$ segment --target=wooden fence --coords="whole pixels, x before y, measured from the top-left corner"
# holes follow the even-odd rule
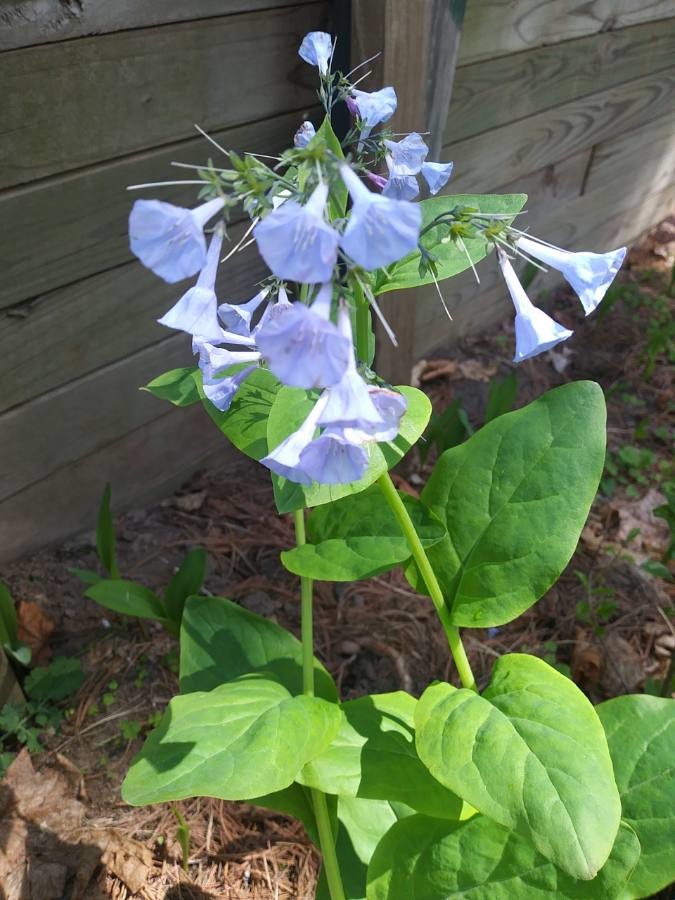
[[[202,161],[209,149],[193,130],[195,120],[227,147],[271,152],[286,144],[304,114],[317,120],[314,73],[297,58],[298,41],[307,30],[331,26],[329,0],[165,0],[161,4],[127,0],[0,0],[0,263],[0,561],[91,525],[104,481],[112,480],[118,509],[162,495],[203,462],[228,451],[200,409],[172,410],[136,388],[158,373],[189,360],[189,342],[154,323],[177,294],[130,259],[126,234],[130,183],[172,178],[171,161]],[[468,0],[461,29],[462,1],[443,0],[352,0],[352,48],[369,47],[379,39],[385,51],[378,65],[395,83],[403,100],[396,124],[402,130],[444,120],[441,158],[456,161],[452,192],[524,190],[530,194],[528,222],[539,235],[572,248],[604,249],[634,238],[669,211],[675,194],[672,91],[675,25],[671,0]],[[468,276],[451,280],[445,292],[456,319],[451,327],[429,290],[391,299],[403,348],[386,366],[408,367],[414,356],[503,315],[508,306],[493,266],[483,265],[480,293]],[[229,266],[223,296],[244,298],[261,271],[250,259]],[[419,116],[397,73],[427,81],[428,92]],[[166,194],[174,202],[192,202],[190,191]],[[448,7],[459,20],[449,24]]]

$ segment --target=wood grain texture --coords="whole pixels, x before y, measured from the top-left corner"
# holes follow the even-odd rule
[[[674,13],[672,0],[479,0],[468,3],[465,21],[465,34],[460,52],[460,64],[505,55],[603,32],[624,28],[641,23],[671,18]]]
[[[267,9],[301,4],[312,0],[189,0],[168,0],[139,2],[134,0],[43,0],[0,0],[0,51],[131,29]]]
[[[296,7],[118,33],[0,54],[0,187],[15,185],[193,136],[195,118],[206,131],[215,131],[316,104],[314,72],[296,54],[304,32],[323,26],[328,4],[321,2]]]
[[[638,129],[666,115],[672,108],[672,93],[675,82],[675,69],[643,77],[607,90],[592,94],[480,135],[443,147],[443,156],[455,160],[454,176],[447,188],[452,192],[485,192],[542,168],[570,155],[629,130]],[[645,144],[650,140],[645,133]]]
[[[455,142],[576,99],[670,67],[675,59],[675,16],[669,19],[602,33],[552,46],[544,47],[459,67],[456,71],[446,131],[446,139]]]
[[[155,320],[169,309],[184,292],[186,285],[167,285],[137,263],[131,263],[91,277],[42,297],[0,317],[0,382],[4,386],[0,398],[0,411],[6,410],[57,388],[88,373],[165,339],[171,332]],[[222,300],[240,301],[254,295],[256,281],[267,272],[252,246],[243,253],[237,254],[221,269],[217,286]],[[233,240],[244,231],[241,225],[232,230]]]
[[[132,156],[0,193],[0,221],[11,222],[13,226],[0,232],[0,264],[3,274],[0,309],[129,261],[132,257],[128,248],[127,219],[133,200],[139,197],[159,197],[176,204],[195,205],[198,187],[193,185],[128,192],[126,186],[133,183],[192,178],[192,171],[169,166],[172,161],[203,163],[217,153],[204,139],[198,138]],[[214,138],[223,146],[232,150],[272,153],[289,146],[302,117],[299,113],[288,113],[251,124],[215,133]],[[308,113],[317,125],[321,120],[315,106]]]
[[[105,483],[109,482],[114,486],[116,510],[120,510],[161,499],[184,482],[193,471],[210,462],[237,464],[237,454],[211,422],[201,406],[170,411],[133,432],[61,469],[0,504],[0,563],[94,526],[99,501]]]

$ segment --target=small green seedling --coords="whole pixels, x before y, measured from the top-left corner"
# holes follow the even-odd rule
[[[10,657],[22,666],[28,666],[31,658],[31,650],[29,646],[18,639],[18,623],[13,599],[10,592],[4,584],[0,583],[0,644],[6,653]]]

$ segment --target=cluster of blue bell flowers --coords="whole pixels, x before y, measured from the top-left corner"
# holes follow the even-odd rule
[[[399,141],[381,140],[389,177],[362,172],[382,193],[371,191],[350,164],[340,163],[339,174],[353,202],[347,219],[336,224],[327,215],[329,188],[320,170],[319,181],[304,205],[286,190],[272,198],[272,209],[254,224],[253,239],[276,281],[244,304],[218,303],[215,285],[224,236],[223,223],[216,224],[207,247],[204,228],[224,208],[224,198],[216,197],[191,210],[154,200],[136,201],[129,219],[130,248],[142,263],[170,284],[198,274],[197,281],[159,321],[191,335],[201,371],[204,394],[220,411],[227,411],[241,385],[257,366],[266,365],[283,384],[316,392],[317,400],[304,423],[261,461],[274,472],[299,484],[352,482],[362,477],[368,467],[371,444],[396,438],[406,406],[405,398],[394,390],[365,382],[356,365],[349,309],[340,294],[337,266],[372,271],[394,263],[418,248],[422,209],[412,201],[419,193],[418,176],[424,178],[432,195],[443,188],[452,174],[452,163],[427,163],[428,148],[419,134],[413,132]],[[498,262],[516,310],[516,362],[530,358],[569,338],[572,333],[530,302],[509,260],[513,253],[559,269],[579,296],[587,315],[597,307],[624,260],[625,247],[607,254],[570,253],[514,230],[497,245]],[[393,87],[367,93],[351,86],[344,98],[355,119],[358,137],[357,154],[376,126],[389,120],[397,106]],[[329,85],[333,46],[330,34],[314,31],[305,37],[298,52],[303,59],[318,68],[321,78]],[[285,281],[305,286],[310,304],[288,300]],[[311,123],[304,123],[293,138],[295,147],[306,147],[316,133]],[[331,318],[337,304],[336,322]]]

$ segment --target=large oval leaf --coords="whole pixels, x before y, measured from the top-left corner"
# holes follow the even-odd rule
[[[276,504],[279,512],[283,513],[306,507],[319,506],[362,491],[372,484],[385,472],[395,466],[417,441],[425,429],[431,414],[431,403],[423,392],[409,386],[399,386],[395,388],[406,397],[408,408],[402,419],[399,434],[393,442],[370,445],[370,464],[363,479],[348,484],[303,486],[272,475]],[[276,447],[304,421],[315,402],[307,392],[297,388],[283,387],[278,393],[270,412],[267,427],[267,440],[270,448]]]
[[[387,832],[374,853],[368,871],[367,900],[446,900],[453,897],[475,900],[545,900],[549,898],[576,900],[620,900],[626,881],[639,856],[640,844],[632,828],[622,824],[610,857],[593,881],[579,881],[562,872],[535,850],[531,843],[481,814],[458,824],[417,815],[398,822]]]
[[[161,600],[151,590],[136,582],[124,579],[101,579],[86,590],[85,595],[106,607],[120,613],[141,618],[156,619],[162,621],[167,618],[167,612]]]
[[[428,550],[429,559],[442,587],[454,623],[460,626],[481,627],[501,625],[514,619],[533,604],[560,575],[574,552],[598,485],[605,459],[605,404],[601,388],[593,382],[576,382],[550,391],[526,407],[493,420],[463,444],[447,451],[440,457],[420,498],[447,525],[448,538]],[[407,572],[416,589],[425,589],[413,564]]]
[[[194,596],[187,599],[183,614],[180,641],[180,692],[209,691],[221,684],[251,673],[269,672],[293,695],[303,694],[301,644],[292,634],[272,621],[255,614],[224,598]],[[320,662],[314,659],[315,690],[318,696],[331,701],[337,701],[337,691],[332,678]]]
[[[642,846],[642,854],[628,886],[631,898],[648,897],[675,881],[675,703],[672,699],[641,695],[632,695],[615,698],[599,705],[597,711],[606,733],[623,808],[623,816],[636,831]]]
[[[330,505],[321,506],[312,511],[307,521],[307,534],[310,542],[281,554],[282,563],[291,572],[318,580],[337,581],[350,581],[369,577],[388,570],[406,561],[412,554],[398,522],[378,486],[373,486],[362,493],[343,498]],[[419,501],[406,494],[400,494],[424,547],[429,547],[443,539],[446,533],[444,524]]]
[[[490,684],[483,694],[441,683],[430,686],[422,695],[415,712],[417,753],[434,776],[483,814],[527,837],[542,854],[576,879],[592,879],[610,854],[620,821],[621,807],[604,732],[594,708],[585,696],[572,682],[540,659],[519,653],[503,656],[495,665]]]
[[[403,803],[428,815],[446,818],[459,818],[463,805],[460,799],[436,780],[420,760],[415,747],[414,712],[417,700],[401,690],[394,693],[368,696],[344,703],[341,727],[336,737],[326,749],[306,765],[298,777],[300,783],[333,794]]]
[[[339,728],[340,712],[337,705],[315,697],[293,696],[278,682],[259,677],[250,677],[224,684],[208,692],[196,692],[174,697],[157,728],[148,737],[141,751],[132,763],[122,787],[123,799],[134,806],[202,796],[231,800],[250,799],[284,789],[292,783],[302,766],[329,744]]]

